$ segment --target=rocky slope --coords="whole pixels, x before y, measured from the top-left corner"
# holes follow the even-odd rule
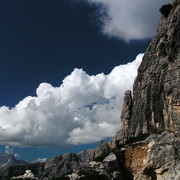
[[[10,177],[24,174],[25,170],[30,169],[40,179],[48,178],[48,180],[54,179],[79,180],[110,180],[114,179],[123,180],[179,180],[180,178],[180,90],[180,4],[180,0],[173,0],[171,8],[167,14],[163,15],[156,35],[145,53],[143,60],[138,70],[138,75],[134,83],[133,92],[129,91],[125,92],[124,103],[121,118],[123,124],[122,128],[108,144],[102,141],[95,150],[87,150],[79,153],[78,155],[70,153],[56,157],[44,163],[13,167],[9,168],[1,173],[0,179],[4,180]]]
[[[78,169],[77,168],[82,162],[81,160],[76,154],[72,153],[67,153],[53,158],[45,162],[41,163],[35,163],[23,165],[16,166],[12,166],[7,169],[0,174],[0,178],[1,180],[5,180],[8,179],[12,177],[16,177],[24,174],[26,170],[31,170],[31,171],[34,175],[40,179],[44,179],[47,178],[48,180],[53,179],[55,179],[65,174],[72,173],[74,169]]]
[[[13,154],[1,153],[0,156],[0,172],[1,172],[11,166],[13,166],[22,164],[26,164],[28,163],[22,160],[17,160]]]

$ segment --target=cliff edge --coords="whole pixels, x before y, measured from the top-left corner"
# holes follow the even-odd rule
[[[180,179],[180,100],[180,0],[173,0],[171,4],[168,5],[169,9],[168,14],[162,16],[156,35],[144,55],[143,60],[138,70],[138,74],[133,87],[133,93],[128,90],[125,94],[121,118],[123,125],[122,129],[116,134],[114,138],[110,141],[109,146],[113,149],[119,150],[119,154],[121,154],[121,164],[127,172],[131,174],[127,179],[147,179],[158,180],[163,179],[167,180],[172,179]]]
[[[180,121],[179,123],[180,115],[180,0],[173,0],[172,3],[172,8],[169,13],[167,17],[162,16],[157,33],[155,37],[149,46],[145,54],[142,62],[138,70],[138,74],[133,87],[133,96],[130,91],[125,92],[124,104],[122,112],[121,119],[123,123],[123,127],[120,134],[121,137],[116,138],[119,140],[125,141],[133,137],[138,137],[142,135],[165,131],[173,132],[177,134],[180,132]]]

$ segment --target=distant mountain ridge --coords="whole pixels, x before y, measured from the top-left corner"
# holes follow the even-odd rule
[[[13,166],[26,164],[28,163],[22,160],[17,160],[13,154],[3,153],[1,153],[0,156],[0,172],[1,172],[11,166]]]

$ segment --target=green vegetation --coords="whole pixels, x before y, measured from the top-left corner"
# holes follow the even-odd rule
[[[160,10],[161,14],[165,15],[164,16],[164,17],[168,17],[168,16],[170,12],[173,8],[174,7],[170,4],[165,4],[167,5],[163,5],[160,9],[159,12]]]

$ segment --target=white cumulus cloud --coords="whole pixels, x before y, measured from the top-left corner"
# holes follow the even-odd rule
[[[100,7],[102,7],[99,12],[101,23],[102,21],[102,31],[103,33],[113,37],[117,37],[121,39],[123,39],[127,41],[132,40],[139,40],[143,39],[152,38],[153,37],[159,22],[160,15],[159,8],[164,4],[169,2],[169,0],[114,0],[82,0],[85,1],[95,4],[100,5]]]
[[[47,161],[49,159],[45,158],[39,158],[33,162],[38,162],[42,163]]]
[[[91,76],[81,69],[75,69],[71,74],[64,78],[62,84],[58,87],[54,87],[50,84],[46,83],[41,83],[36,91],[37,95],[36,97],[29,96],[20,101],[15,107],[11,108],[4,106],[0,107],[0,144],[7,144],[17,146],[42,146],[51,147],[49,146],[63,147],[69,144],[85,144],[95,142],[104,138],[113,136],[120,127],[120,112],[122,105],[124,93],[127,89],[132,89],[132,85],[137,73],[137,69],[144,54],[140,54],[133,62],[115,67],[108,75],[103,74],[91,75]],[[9,146],[7,146],[6,150],[10,150]]]
[[[5,153],[8,154],[12,154],[13,153],[13,149],[8,145],[5,145]]]

